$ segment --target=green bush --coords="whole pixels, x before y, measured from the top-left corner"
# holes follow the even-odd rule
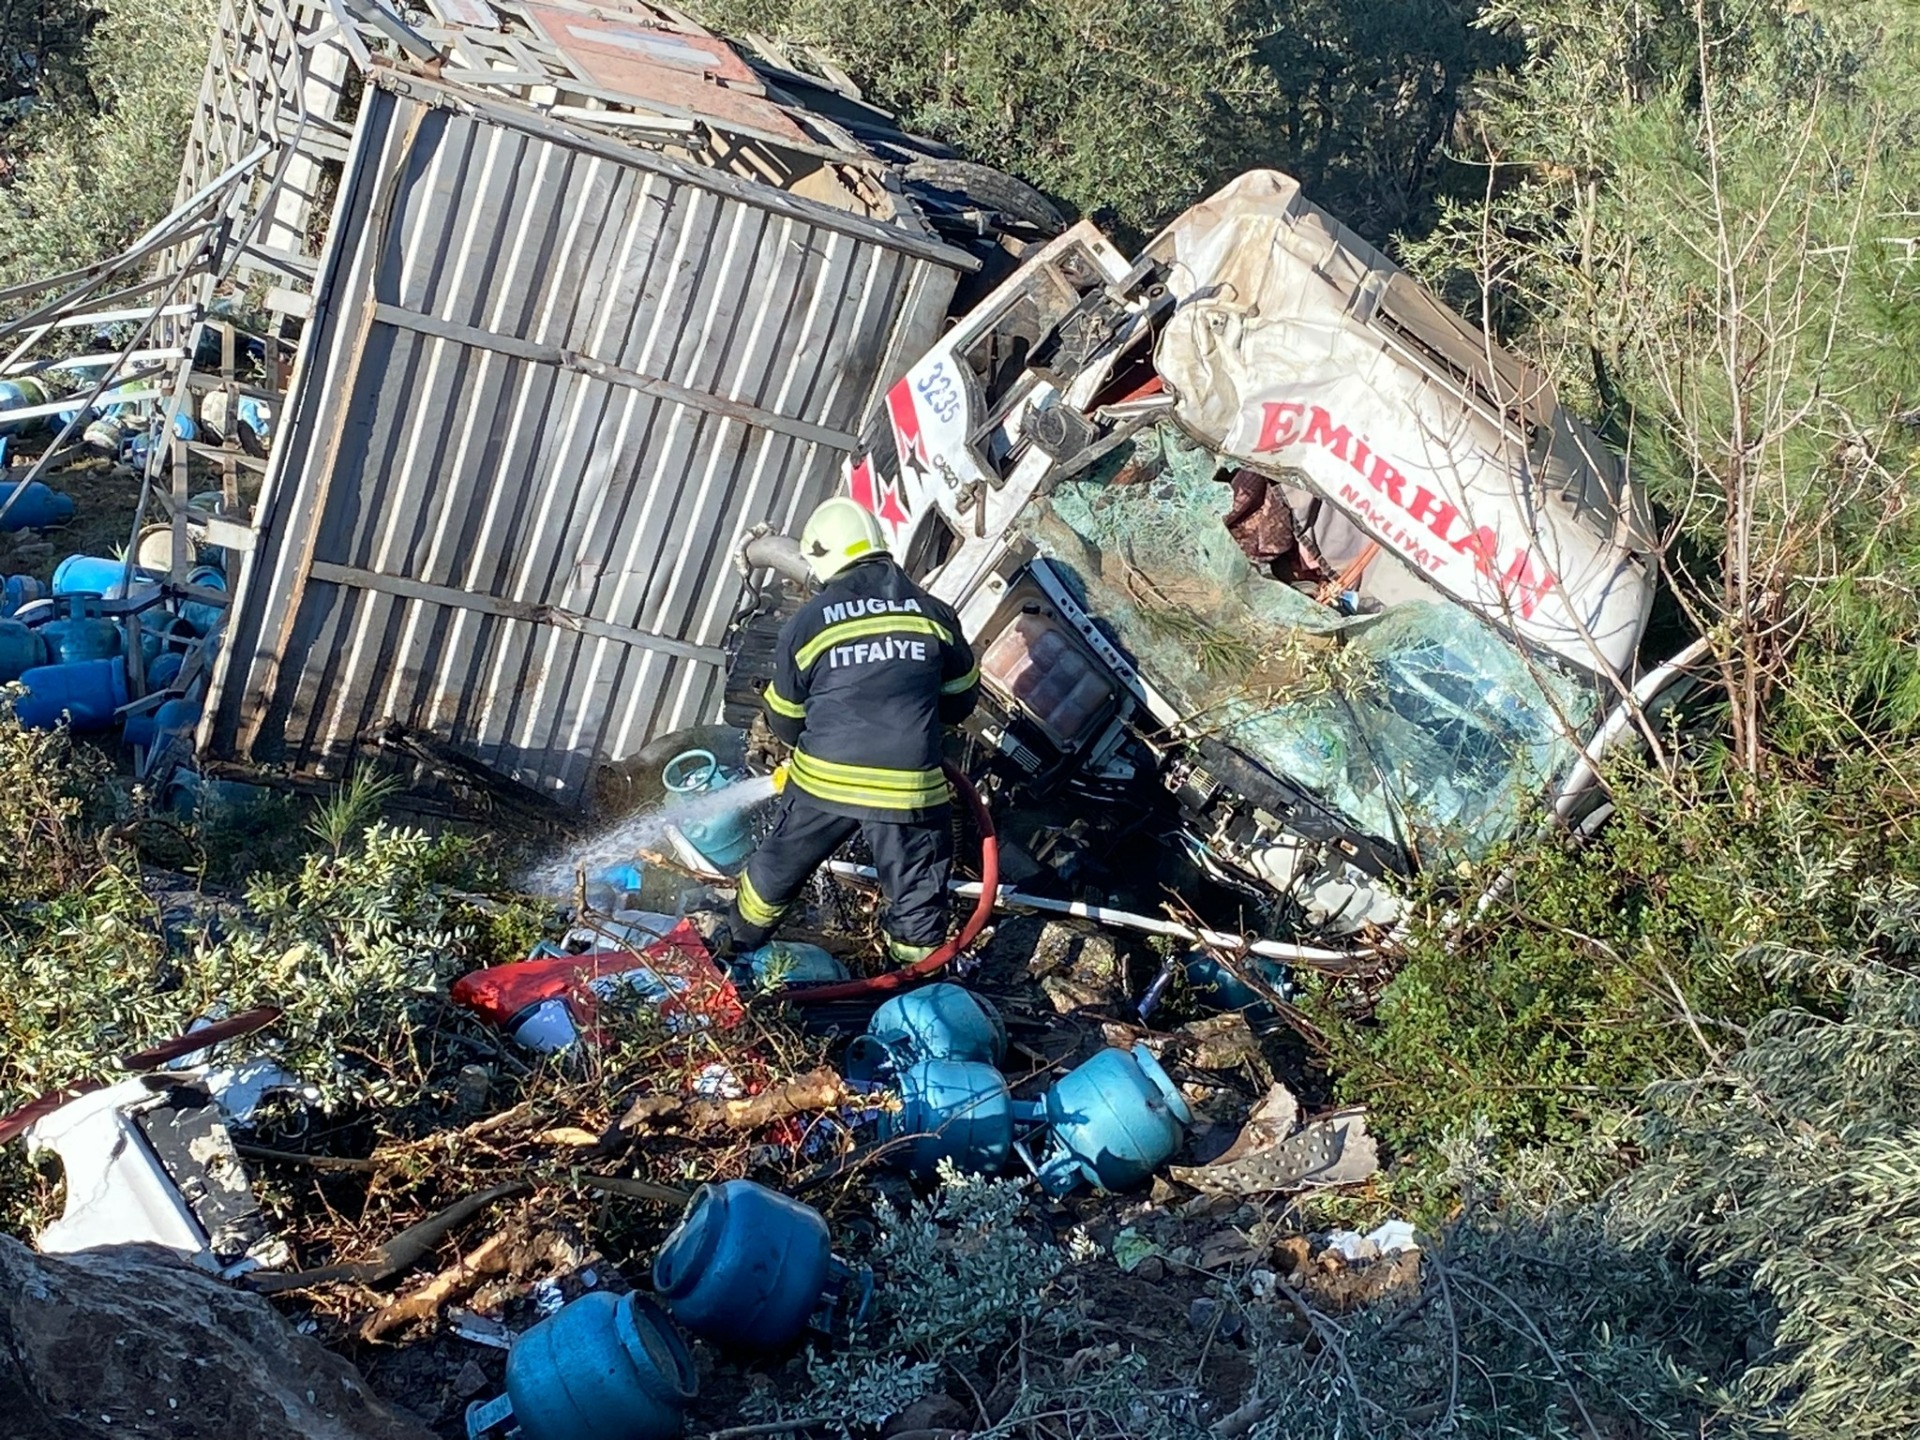
[[[1920,981],[1909,968],[1920,945],[1920,887],[1903,880],[1864,885],[1863,901],[1884,923],[1871,950],[1839,959],[1773,945],[1759,947],[1752,959],[1798,984],[1839,981],[1847,987],[1847,1006],[1840,1016],[1785,1009],[1754,1026],[1747,1045],[1696,1079],[1656,1087],[1643,1133],[1645,1161],[1622,1186],[1619,1209],[1639,1244],[1677,1244],[1709,1278],[1749,1284],[1777,1313],[1770,1344],[1725,1401],[1727,1419],[1742,1433],[1810,1440],[1831,1436],[1911,1436],[1920,1432],[1920,1272],[1913,1260],[1920,1247]]]
[[[711,0],[703,14],[722,31],[760,32],[825,50],[911,128],[947,141],[969,159],[1006,169],[1134,238],[1152,230],[1232,175],[1262,164],[1298,174],[1316,199],[1376,239],[1417,220],[1430,194],[1440,145],[1453,121],[1459,91],[1477,65],[1506,50],[1503,41],[1469,29],[1463,9],[1433,0],[1186,0],[1150,7],[1119,0],[978,0],[951,6],[910,0]]]
[[[277,1059],[319,1089],[325,1111],[385,1110],[395,1127],[464,1053],[443,1045],[446,986],[467,969],[522,955],[528,915],[514,906],[475,908],[463,895],[479,869],[469,842],[390,827],[362,809],[351,836],[334,824],[327,847],[303,856],[286,873],[258,873],[238,896],[195,897],[190,887],[155,897],[131,844],[100,824],[115,813],[103,763],[60,733],[25,730],[8,711],[0,715],[0,862],[0,1113],[76,1081],[117,1079],[116,1058],[176,1035],[201,1016],[276,1004],[284,1012],[264,1040]],[[33,1196],[22,1146],[0,1150],[0,1227],[30,1229]]]
[[[1751,962],[1752,947],[1763,942],[1821,952],[1863,940],[1876,922],[1861,906],[1862,886],[1920,870],[1906,841],[1906,806],[1877,763],[1820,769],[1799,780],[1777,779],[1756,792],[1704,759],[1671,786],[1648,778],[1618,780],[1619,814],[1591,842],[1546,842],[1514,858],[1509,884],[1487,910],[1461,920],[1452,906],[1433,904],[1378,995],[1358,998],[1346,987],[1320,987],[1311,1009],[1334,1043],[1330,1061],[1343,1095],[1370,1104],[1375,1126],[1407,1156],[1432,1155],[1442,1139],[1480,1126],[1508,1151],[1541,1143],[1574,1147],[1636,1105],[1645,1085],[1692,1076],[1738,1047],[1749,1025],[1783,1004],[1839,1002],[1814,976],[1787,977]],[[1491,876],[1449,877],[1470,898]],[[1631,1157],[1622,1137],[1617,1163]]]
[[[0,189],[0,286],[76,269],[115,254],[171,210],[211,40],[216,0],[114,0],[87,38],[81,58],[88,84],[83,94],[65,86],[6,136],[15,166],[10,182]]]

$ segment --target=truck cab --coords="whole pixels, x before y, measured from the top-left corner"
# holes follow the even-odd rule
[[[1560,406],[1545,379],[1464,322],[1275,171],[1256,171],[1180,216],[1133,259],[1085,222],[1047,244],[919,360],[885,397],[885,434],[848,470],[850,493],[884,522],[895,554],[922,585],[956,607],[982,668],[973,760],[1009,799],[1078,817],[1083,836],[1150,827],[1220,885],[1256,904],[1264,931],[1304,941],[1353,946],[1396,926],[1414,872],[1482,858],[1556,800],[1630,690],[1655,591],[1655,543],[1644,500],[1616,455]]]

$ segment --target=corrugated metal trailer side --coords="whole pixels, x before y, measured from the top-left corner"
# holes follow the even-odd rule
[[[567,127],[429,80],[375,69],[363,104],[306,335],[201,736],[206,755],[318,778],[340,773],[365,732],[389,722],[431,735],[494,770],[570,805],[584,804],[595,767],[632,755],[654,735],[717,717],[723,678],[719,646],[741,586],[726,551],[743,527],[762,519],[786,529],[834,488],[866,415],[898,371],[936,337],[966,256],[924,236]]]

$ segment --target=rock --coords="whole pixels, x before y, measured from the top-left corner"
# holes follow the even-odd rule
[[[454,1393],[462,1400],[469,1400],[491,1387],[491,1383],[485,1371],[474,1360],[466,1360],[453,1382]]]
[[[1083,984],[1067,976],[1047,975],[1041,979],[1040,984],[1043,994],[1059,1015],[1070,1015],[1084,1009],[1097,1010],[1107,1003],[1110,997],[1104,988]]]
[[[1228,1267],[1249,1258],[1253,1249],[1245,1236],[1237,1231],[1229,1229],[1212,1234],[1203,1241],[1200,1248],[1199,1268],[1209,1271]]]
[[[963,1434],[970,1428],[970,1416],[962,1405],[943,1392],[924,1397],[908,1406],[887,1423],[882,1432],[883,1437],[899,1437],[919,1433],[959,1432]]]
[[[1190,1306],[1188,1320],[1191,1329],[1202,1334],[1210,1333],[1221,1316],[1222,1306],[1220,1301],[1204,1296],[1194,1298]]]
[[[1235,1011],[1184,1024],[1176,1033],[1178,1046],[1187,1062],[1195,1068],[1212,1071],[1232,1070],[1251,1063],[1259,1065],[1258,1044],[1244,1016]]]
[[[1158,1256],[1149,1256],[1138,1263],[1133,1272],[1138,1278],[1151,1283],[1158,1283],[1166,1277],[1166,1267],[1164,1261]]]
[[[1305,1235],[1293,1235],[1281,1239],[1273,1246],[1276,1269],[1284,1275],[1305,1268],[1311,1257],[1311,1243]]]
[[[151,1247],[119,1247],[58,1257],[38,1256],[15,1240],[0,1235],[0,1404],[7,1440],[399,1440],[433,1440],[431,1432],[395,1414],[373,1396],[354,1367],[296,1331],[260,1297],[241,1293]]]

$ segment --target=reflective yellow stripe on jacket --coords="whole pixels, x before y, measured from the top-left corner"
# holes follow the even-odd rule
[[[741,917],[748,925],[761,928],[773,926],[782,915],[784,908],[770,905],[759,894],[752,884],[750,876],[743,870],[740,874],[736,901]]]
[[[979,666],[977,664],[965,674],[944,682],[941,687],[941,694],[946,695],[959,695],[965,693],[978,683],[980,676]]]
[[[789,700],[778,692],[775,684],[770,682],[764,689],[763,700],[774,713],[790,719],[805,719],[805,705]]]
[[[790,763],[791,783],[822,800],[868,808],[906,811],[931,808],[947,804],[951,795],[942,770],[895,770],[857,766],[819,759],[796,749]]]
[[[794,658],[797,666],[803,673],[822,655],[835,646],[859,639],[893,633],[924,634],[946,644],[953,644],[953,638],[945,627],[922,615],[910,613],[889,613],[868,616],[827,626],[798,650]]]

